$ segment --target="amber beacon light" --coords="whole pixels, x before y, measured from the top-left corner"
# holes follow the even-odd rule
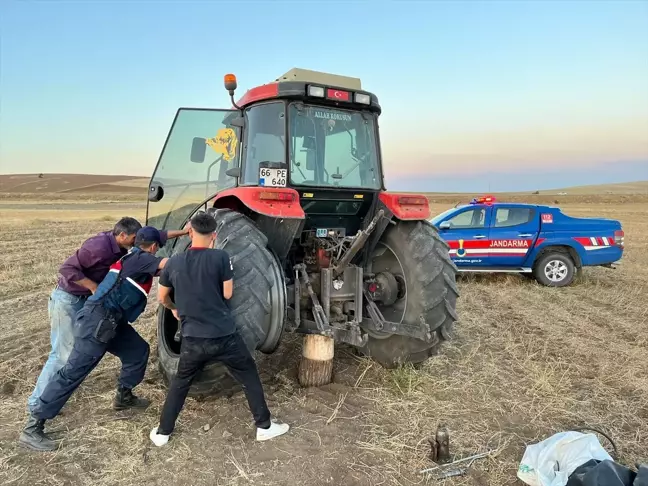
[[[224,84],[226,91],[227,89],[229,93],[232,97],[237,87],[237,80],[235,75],[233,74],[226,74],[224,77]]]

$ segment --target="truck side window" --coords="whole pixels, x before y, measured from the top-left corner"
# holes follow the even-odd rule
[[[495,227],[508,227],[520,225],[528,223],[532,221],[534,217],[534,211],[530,208],[497,208],[495,218]]]
[[[460,229],[483,228],[485,225],[485,209],[476,209],[465,211],[448,220],[452,229]]]

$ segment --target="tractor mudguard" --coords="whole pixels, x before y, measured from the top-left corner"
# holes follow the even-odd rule
[[[400,220],[409,221],[428,220],[431,214],[429,204],[429,200],[424,195],[410,194],[394,194],[387,192],[380,192],[378,196],[371,214],[376,214],[382,209],[384,212],[384,217],[378,222],[367,243],[364,258],[361,266],[366,267],[370,255],[389,226],[395,224]],[[368,217],[367,221],[371,221]]]
[[[225,208],[232,209],[232,203],[236,204],[236,200],[253,212],[266,216],[277,218],[290,219],[305,219],[305,214],[300,204],[299,197],[297,191],[291,188],[237,187],[219,192],[215,197],[213,206],[216,208]]]
[[[428,220],[431,214],[429,204],[429,200],[424,195],[416,194],[398,194],[386,192],[379,193],[379,199],[391,212],[394,216],[400,220],[414,221],[417,220]]]
[[[269,247],[281,261],[286,257],[294,240],[302,230],[305,219],[305,214],[300,204],[297,190],[286,188],[240,187],[220,192],[214,197],[213,209],[228,209],[247,214],[255,223],[258,228],[267,238]],[[245,207],[249,211],[244,211]]]

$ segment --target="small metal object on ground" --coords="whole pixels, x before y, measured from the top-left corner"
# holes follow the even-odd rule
[[[434,478],[438,480],[449,478],[452,477],[462,476],[466,474],[467,470],[467,468],[460,468],[456,469],[450,469],[441,473]]]
[[[471,462],[475,460],[484,458],[494,453],[496,450],[490,450],[484,453],[476,454],[471,456],[456,460],[450,463],[429,468],[419,471],[420,474],[428,473],[442,468],[450,466],[467,461],[471,461]]]
[[[450,458],[449,441],[449,433],[446,427],[442,426],[438,426],[436,434],[437,452],[437,463],[443,463],[448,462]]]
[[[436,440],[436,437],[429,437],[428,440],[431,450],[429,456],[432,461],[435,462],[437,461],[438,453],[438,448]]]
[[[442,463],[446,462],[450,459],[449,442],[449,432],[445,426],[438,426],[435,436],[427,439],[430,444],[431,450],[429,456],[431,460],[437,463]]]

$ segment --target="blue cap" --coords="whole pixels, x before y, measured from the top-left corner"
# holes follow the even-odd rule
[[[161,247],[163,247],[167,240],[163,236],[159,230],[151,226],[146,226],[137,231],[135,242],[136,246],[137,245],[143,242],[153,242],[157,243]]]

